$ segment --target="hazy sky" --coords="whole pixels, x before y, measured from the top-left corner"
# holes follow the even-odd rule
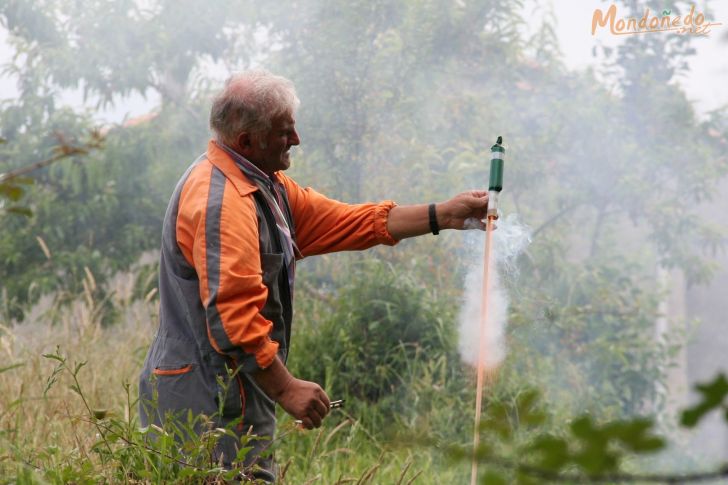
[[[715,27],[708,37],[694,37],[692,44],[697,53],[690,60],[690,73],[680,80],[690,99],[695,102],[697,112],[702,113],[728,104],[728,0],[714,0],[709,3],[714,15],[705,17],[712,22],[720,22],[724,25]],[[604,10],[612,3],[599,0],[551,0],[558,22],[557,33],[567,66],[577,69],[596,64],[596,60],[592,56],[592,49],[599,42],[612,46],[620,40],[601,28],[593,37],[591,33],[591,25],[593,13],[596,8]],[[697,11],[703,11],[705,2],[695,2]],[[534,2],[542,8],[550,2]],[[678,35],[669,33],[642,34],[645,35]],[[667,7],[671,2],[665,1]]]
[[[728,0],[714,0],[710,3],[714,14],[707,19],[725,24],[715,28],[709,37],[695,37],[692,44],[697,54],[690,59],[690,74],[679,80],[700,114],[728,104]],[[593,37],[591,31],[591,20],[595,8],[604,9],[611,4],[600,0],[552,0],[526,2],[525,11],[531,28],[539,25],[545,12],[552,8],[558,22],[557,32],[566,65],[575,70],[597,65],[599,61],[592,57],[592,49],[599,42],[614,46],[620,40],[602,29]],[[146,113],[157,104],[158,98],[153,96],[145,100],[140,95],[121,101],[114,109],[97,113],[97,119],[101,122],[118,122],[124,119]],[[11,98],[17,94],[14,79],[2,76],[0,80],[0,99]],[[7,44],[7,34],[0,28],[0,66],[10,60],[12,51]],[[81,97],[76,93],[70,93],[64,98],[67,103],[81,105]],[[648,35],[678,35],[671,33],[657,33]],[[699,11],[705,2],[696,2]]]

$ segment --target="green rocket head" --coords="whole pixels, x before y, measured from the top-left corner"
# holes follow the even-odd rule
[[[502,145],[502,137],[499,136],[495,145],[491,146],[491,164],[490,168],[489,191],[495,191],[500,192],[502,189],[504,161],[505,150]]]
[[[502,189],[505,150],[502,145],[502,137],[499,136],[495,145],[491,146],[491,160],[489,186],[489,194],[487,216],[490,219],[498,219],[498,203],[499,195]]]

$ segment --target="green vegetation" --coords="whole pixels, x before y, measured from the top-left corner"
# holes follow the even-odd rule
[[[19,79],[19,96],[0,105],[0,172],[21,174],[0,181],[0,483],[94,483],[221,482],[229,476],[208,459],[218,429],[176,448],[171,443],[192,424],[183,422],[161,434],[139,429],[134,405],[138,370],[156,322],[155,259],[163,213],[176,179],[205,147],[209,96],[223,81],[214,72],[260,65],[294,80],[303,103],[297,119],[303,141],[290,172],[296,180],[346,202],[395,198],[400,204],[437,200],[487,182],[489,146],[502,134],[508,149],[502,207],[533,227],[533,243],[515,263],[518,275],[503,279],[510,293],[508,356],[487,394],[479,457],[485,483],[531,483],[648,476],[657,468],[639,456],[658,450],[672,435],[673,417],[664,414],[666,372],[685,338],[682,331],[654,338],[664,293],[655,268],[680,269],[692,285],[708,282],[714,269],[706,255],[725,246],[726,234],[694,211],[695,203],[711,199],[727,170],[728,118],[721,110],[700,121],[675,81],[691,51],[689,36],[633,36],[617,50],[599,50],[604,72],[574,72],[563,67],[549,14],[533,34],[525,34],[521,3],[490,0],[339,1],[305,0],[270,9],[265,2],[12,0],[0,4],[0,20],[18,57],[5,70]],[[464,483],[468,478],[474,395],[472,370],[457,355],[457,319],[464,276],[476,257],[467,235],[450,233],[357,254],[331,255],[303,261],[297,274],[295,327],[289,365],[298,376],[319,381],[334,399],[346,398],[346,408],[334,412],[320,431],[302,432],[284,415],[276,445],[284,483]],[[160,101],[148,116],[97,129],[92,110],[78,112],[61,103],[68,90],[82,93],[99,108],[126,101],[128,95],[156,96]],[[704,401],[685,413],[681,422],[690,427],[715,407],[725,406],[725,381],[718,378],[700,388]]]
[[[138,427],[134,386],[156,307],[152,299],[140,300],[132,297],[134,274],[117,275],[113,299],[104,308],[113,308],[118,320],[113,326],[102,326],[103,312],[88,291],[74,299],[73,307],[53,305],[45,310],[45,317],[12,329],[4,328],[0,341],[6,366],[0,368],[1,406],[0,423],[0,473],[3,483],[201,483],[224,483],[238,473],[223,470],[211,458],[212,446],[227,430],[211,429],[201,435],[192,432],[203,417],[188,416],[159,428]],[[286,416],[282,416],[274,447],[282,467],[282,483],[465,483],[469,472],[473,393],[471,379],[456,357],[441,350],[427,358],[428,345],[410,352],[404,341],[394,346],[391,337],[409,318],[396,312],[403,296],[409,305],[420,292],[407,280],[371,261],[362,267],[360,277],[377,283],[352,287],[368,293],[389,287],[390,312],[380,313],[381,334],[370,333],[366,339],[398,373],[374,380],[375,373],[347,367],[348,352],[358,352],[363,347],[340,342],[340,336],[314,335],[311,345],[330,346],[319,361],[324,370],[336,359],[346,380],[326,383],[348,402],[344,408],[333,412],[320,430],[302,431]],[[665,442],[649,418],[602,419],[595,413],[566,416],[554,402],[546,400],[523,379],[503,377],[487,390],[478,452],[484,483],[529,483],[586,481],[653,481],[674,475],[647,473],[638,458],[663,449]],[[697,388],[703,399],[682,414],[682,425],[692,427],[712,411],[719,410],[728,417],[728,385],[723,375]],[[340,327],[350,328],[370,306],[358,299],[332,302]],[[430,328],[433,345],[443,345],[434,323]],[[725,477],[724,470],[711,470],[698,476]],[[315,360],[296,359],[300,371]],[[300,357],[303,349],[299,346],[293,352]],[[241,456],[246,452],[245,443],[241,443]]]

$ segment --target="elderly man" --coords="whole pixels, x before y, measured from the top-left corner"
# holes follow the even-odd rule
[[[378,244],[394,245],[401,239],[449,228],[462,229],[466,218],[484,219],[488,193],[476,191],[461,194],[441,204],[398,206],[392,201],[352,205],[331,200],[310,188],[302,188],[282,172],[290,167],[290,148],[300,143],[294,116],[299,102],[291,82],[265,71],[250,71],[231,77],[212,105],[210,123],[214,136],[205,153],[188,168],[177,185],[166,212],[163,228],[160,273],[160,326],[143,367],[140,382],[141,424],[160,423],[171,414],[210,416],[216,428],[239,422],[233,428],[240,436],[249,431],[262,438],[252,442],[253,450],[246,455],[243,465],[264,480],[275,481],[273,461],[264,451],[275,432],[275,403],[309,429],[319,427],[329,411],[330,400],[320,385],[293,377],[285,367],[292,327],[292,299],[296,258],[344,250],[362,250]],[[225,436],[216,447],[216,458],[229,467],[235,466],[238,441]]]

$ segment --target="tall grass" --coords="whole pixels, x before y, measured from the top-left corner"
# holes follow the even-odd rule
[[[0,483],[199,483],[205,476],[208,483],[223,483],[230,477],[212,465],[186,473],[184,463],[175,463],[164,472],[159,464],[162,458],[182,462],[170,447],[160,453],[160,442],[151,440],[147,430],[139,430],[136,406],[137,378],[148,345],[156,328],[158,302],[154,290],[140,296],[139,287],[149,286],[139,278],[149,273],[138,268],[109,279],[105,287],[98,287],[92,274],[87,271],[82,294],[71,296],[58,294],[45,296],[29,311],[22,322],[1,322],[0,330]],[[345,409],[332,414],[318,431],[299,430],[288,416],[282,416],[275,444],[281,484],[398,484],[461,483],[467,470],[454,469],[436,452],[401,442],[421,420],[403,415],[382,426],[382,419],[367,420],[387,429],[369,429],[352,410]],[[422,384],[428,388],[439,384],[428,381]]]
[[[50,468],[72,467],[87,459],[94,463],[92,449],[99,437],[84,403],[98,416],[113,416],[131,423],[135,418],[129,410],[129,399],[125,387],[135,393],[136,381],[147,343],[153,333],[157,305],[151,293],[146,299],[132,299],[136,274],[123,273],[116,276],[106,288],[98,288],[92,274],[87,271],[83,292],[67,304],[59,303],[69,299],[60,294],[46,295],[27,314],[23,322],[4,322],[0,328],[0,355],[4,364],[0,379],[0,446],[1,452],[0,477],[23,476],[44,477]],[[83,398],[71,387],[74,383],[70,373],[56,372],[58,361],[43,356],[57,353],[57,349],[68,358],[69,368],[85,363],[77,374],[78,384],[83,393]],[[113,313],[117,321],[111,325],[101,325]],[[93,474],[103,475],[103,470],[93,470]]]

